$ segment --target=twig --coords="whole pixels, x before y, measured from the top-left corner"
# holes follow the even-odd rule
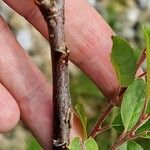
[[[109,104],[101,115],[96,123],[92,129],[88,137],[90,137],[90,136],[94,138],[98,133],[99,135],[99,130],[101,133],[101,126],[106,119],[108,115],[109,115],[116,104],[117,104],[119,100],[118,93],[116,97],[116,98],[112,100],[111,100]]]
[[[90,136],[94,138],[100,133],[101,133],[101,131],[102,127],[101,127],[103,123],[111,112],[114,107],[115,106],[119,104],[121,99],[122,99],[122,97],[124,93],[126,90],[127,89],[122,87],[122,88],[119,87],[117,92],[114,97],[114,98],[111,99],[109,104],[104,111],[100,116],[99,118],[92,129],[88,137],[90,137]]]
[[[146,49],[144,49],[143,52],[142,52],[137,64],[137,71],[139,69],[145,60],[146,58]]]
[[[94,137],[98,136],[96,135],[99,134],[106,131],[110,129],[110,126],[108,125],[103,127],[102,127],[99,129],[97,131]]]
[[[147,75],[147,72],[144,72],[138,76],[140,78]]]
[[[111,102],[110,103],[108,106],[99,118],[98,120],[92,129],[89,135],[90,138],[90,136],[94,138],[98,133],[102,124],[110,113],[112,109],[113,109],[115,105]]]
[[[140,118],[136,125],[129,131],[127,133],[126,131],[121,134],[118,139],[112,146],[110,149],[111,150],[115,150],[121,145],[127,141],[130,140],[132,140],[138,137],[139,136],[134,133],[138,130],[136,129],[140,128],[145,122],[145,121],[150,119],[150,114],[145,114],[145,109],[146,111],[147,103],[145,99],[145,105],[144,105],[142,113]]]
[[[97,130],[100,132],[101,133],[111,128],[110,127],[109,125],[103,127]]]
[[[65,1],[63,0],[34,0],[37,5],[41,11],[44,18],[47,24],[49,32],[49,40],[51,47],[52,61],[53,83],[53,137],[52,146],[54,150],[67,150],[67,147],[69,143],[70,131],[70,117],[71,113],[70,109],[71,105],[70,95],[69,88],[69,83],[68,62],[68,57],[70,52],[66,48],[65,44],[64,27],[64,11]]]
[[[117,140],[117,142],[109,149],[112,150],[117,150],[119,146],[120,146],[124,143],[128,141],[130,141],[138,138],[146,134],[147,133],[149,132],[145,131],[143,132],[138,134],[134,134],[131,132],[129,132],[126,134],[121,138],[119,139],[121,140]]]

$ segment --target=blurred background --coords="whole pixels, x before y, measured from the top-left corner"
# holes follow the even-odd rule
[[[97,10],[105,19],[117,34],[129,40],[132,45],[133,49],[140,49],[144,48],[143,38],[143,34],[141,28],[142,24],[149,23],[150,21],[150,0],[87,0],[91,5],[97,9]],[[12,30],[20,43],[27,52],[38,66],[49,81],[51,81],[51,76],[50,57],[49,46],[47,42],[30,24],[25,21],[25,19],[17,14],[1,1],[0,2],[0,13],[9,25]],[[84,106],[85,110],[88,117],[88,131],[94,123],[104,107],[107,105],[106,99],[89,79],[76,67],[70,63],[71,89],[72,100],[74,106],[79,100]],[[10,132],[5,134],[0,134],[0,150],[43,150],[36,141],[21,122],[20,122],[17,127]],[[112,129],[97,136],[98,143],[101,150],[107,150],[110,145],[117,137],[117,133]],[[150,140],[145,140],[139,139],[138,142],[143,146],[144,150],[150,150]],[[106,121],[106,123],[110,123],[117,111],[117,107],[116,110],[114,110]]]

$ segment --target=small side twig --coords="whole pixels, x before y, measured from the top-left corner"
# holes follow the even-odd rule
[[[98,129],[98,132],[102,133],[103,132],[110,129],[111,128],[108,124],[107,126],[101,127],[102,128]]]
[[[101,132],[101,126],[102,124],[110,113],[114,107],[116,105],[112,102],[110,102],[110,104],[108,106],[99,118],[98,120],[92,129],[89,135],[90,138],[90,136],[94,138],[99,132],[100,130]]]
[[[119,88],[117,94],[113,97],[116,97],[111,100],[110,101],[109,105],[107,106],[103,113],[102,113],[92,129],[88,137],[90,137],[90,136],[94,138],[95,138],[96,135],[100,133],[101,133],[101,131],[102,127],[101,127],[103,123],[106,119],[107,117],[111,112],[115,105],[117,105],[120,100],[121,96],[122,96],[122,92],[123,90]]]
[[[90,137],[90,136],[94,138],[100,133],[102,132],[103,127],[101,127],[104,122],[108,116],[111,112],[114,107],[115,106],[120,104],[120,100],[121,100],[123,95],[126,90],[127,89],[122,87],[122,88],[119,87],[117,92],[114,97],[114,98],[111,99],[109,105],[108,105],[100,116],[95,124],[92,129],[88,137]]]
[[[95,135],[96,138],[97,134],[99,134],[108,130],[112,128],[108,125],[107,126],[101,127],[98,129]]]
[[[101,128],[96,131],[98,132],[96,132],[94,137],[98,136],[96,135],[99,134],[108,130],[112,128],[108,125],[107,126],[101,127]]]
[[[140,126],[142,126],[145,121],[145,120],[150,119],[150,116],[146,118],[142,121],[139,121],[132,130],[128,132],[125,134],[125,133],[121,135],[115,143],[110,149],[111,150],[118,150],[116,149],[124,143],[128,141],[130,141],[136,139],[141,136],[146,134],[146,132],[143,132],[139,134],[135,134],[135,133]]]
[[[138,76],[139,78],[143,77],[147,75],[147,72],[144,72]]]
[[[140,56],[140,60],[139,58],[137,65],[137,71],[139,69],[145,60],[146,58],[146,50],[145,48]]]
[[[137,134],[135,134],[138,128],[142,126],[145,122],[145,121],[150,119],[150,114],[145,114],[145,111],[147,107],[147,102],[145,99],[145,104],[140,118],[136,125],[129,131],[128,132],[124,131],[119,137],[118,140],[114,143],[110,149],[111,150],[115,150],[121,145],[126,142],[130,140],[132,140],[139,137],[139,135]]]

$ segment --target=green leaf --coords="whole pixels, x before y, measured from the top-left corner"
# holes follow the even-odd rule
[[[149,114],[150,112],[150,101],[147,101],[147,108],[146,113]]]
[[[122,122],[121,115],[122,114],[120,114],[116,116],[112,122],[111,126],[118,132],[120,133],[124,131],[124,126]]]
[[[26,150],[41,150],[42,148],[41,147],[34,137],[32,135],[27,138],[27,143]]]
[[[147,99],[149,102],[150,98],[150,27],[145,27],[144,30],[145,39],[146,45],[146,51],[147,65]]]
[[[139,133],[150,130],[150,119],[146,122],[144,123],[146,124],[144,124],[138,129],[136,133]]]
[[[117,75],[119,81],[121,85],[121,86],[126,87],[130,85],[134,80],[135,79],[136,67],[136,59],[134,53],[132,49],[128,43],[127,41],[120,37],[114,36],[113,39],[113,46],[111,54],[111,59],[112,63]]]
[[[144,139],[140,138],[136,140],[138,144],[140,144],[143,148],[145,150],[149,150],[150,146],[150,139]]]
[[[81,142],[79,137],[75,137],[77,138],[74,138],[72,142],[70,144],[68,148],[70,149],[68,150],[82,150]]]
[[[90,137],[90,138],[85,141],[84,146],[86,150],[98,150],[98,146],[96,142],[93,138]]]
[[[87,117],[86,117],[84,108],[82,104],[80,103],[78,103],[75,107],[77,114],[78,115],[83,127],[84,134],[84,138],[87,138],[87,129],[86,131],[87,123]]]
[[[121,106],[121,116],[123,124],[125,128],[125,130],[129,130],[135,126],[135,125],[138,121],[142,112],[144,106],[145,96],[145,84],[144,80],[140,79],[137,79],[129,86],[124,95],[123,100]]]
[[[137,49],[135,50],[134,51],[134,55],[137,63],[139,61],[143,51],[142,49]]]
[[[130,142],[127,142],[121,145],[118,149],[119,150],[143,150],[143,149],[140,145],[133,141],[128,141]]]

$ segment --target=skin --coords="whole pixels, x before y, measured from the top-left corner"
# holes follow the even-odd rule
[[[52,121],[52,88],[38,68],[24,51],[17,41],[14,35],[1,16],[0,18],[0,111],[0,132],[6,132],[12,129],[17,124],[20,119],[26,124],[28,128],[36,138],[40,142],[44,149],[48,149],[51,137]],[[66,40],[67,45],[71,50],[70,60],[76,65],[92,80],[108,99],[112,99],[118,88],[118,83],[110,62],[110,53],[112,45],[111,37],[114,33],[108,25],[98,13],[84,0],[66,0],[65,16],[66,16],[65,28]],[[35,27],[44,37],[48,39],[47,27],[40,12],[32,0],[4,0],[9,6],[21,15]],[[79,126],[75,122],[70,135],[74,136],[79,133]]]

